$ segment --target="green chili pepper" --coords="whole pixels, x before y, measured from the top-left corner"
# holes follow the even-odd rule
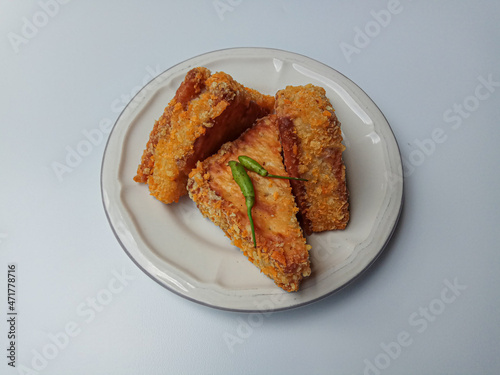
[[[293,177],[273,175],[268,173],[268,171],[261,166],[258,162],[251,158],[247,156],[242,155],[238,157],[239,162],[247,169],[251,171],[255,172],[264,177],[268,177],[286,179],[305,181],[309,181],[306,179]]]
[[[229,161],[228,165],[230,166],[233,177],[235,181],[239,186],[245,198],[245,202],[247,207],[247,214],[250,222],[251,228],[254,247],[256,248],[256,240],[255,235],[254,224],[251,213],[251,210],[255,202],[255,194],[253,185],[251,180],[242,164],[235,161]]]

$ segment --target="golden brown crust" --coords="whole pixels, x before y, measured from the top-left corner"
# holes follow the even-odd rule
[[[217,151],[223,143],[235,139],[257,119],[269,113],[274,103],[274,98],[261,94],[254,90],[246,88],[232,79],[228,74],[221,72],[211,74],[208,69],[200,67],[189,71],[180,87],[160,118],[155,124],[138,169],[135,181],[148,183],[151,194],[164,203],[176,202],[181,196],[186,194],[187,176],[198,160],[202,160]]]
[[[296,291],[302,278],[310,274],[309,253],[310,246],[306,242],[296,217],[297,208],[288,180],[261,177],[255,173],[248,172],[253,182],[256,198],[252,213],[254,219],[257,247],[254,247],[244,198],[239,187],[233,179],[228,163],[231,160],[237,160],[238,155],[246,155],[255,159],[272,174],[286,175],[283,164],[276,117],[271,115],[260,120],[237,140],[225,144],[218,153],[202,162],[198,162],[196,168],[191,172],[188,184],[188,193],[202,213],[220,227],[232,241],[234,245],[240,248],[250,261],[260,268],[262,272],[274,280],[277,285],[287,291]]]
[[[283,145],[286,170],[293,176],[308,179],[308,182],[296,181],[292,182],[293,191],[299,207],[304,230],[307,234],[329,230],[345,228],[349,220],[348,192],[346,187],[345,168],[342,158],[342,153],[345,149],[342,140],[340,124],[328,99],[323,88],[309,84],[305,86],[289,86],[277,92],[276,96],[275,111],[278,117],[281,139]]]

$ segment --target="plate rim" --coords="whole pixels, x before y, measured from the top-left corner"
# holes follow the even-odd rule
[[[315,298],[298,303],[285,306],[280,306],[269,309],[245,308],[227,307],[204,301],[182,293],[174,289],[158,278],[155,278],[131,253],[118,234],[114,226],[106,205],[103,171],[109,144],[117,125],[129,106],[144,89],[159,77],[178,66],[193,60],[199,59],[205,56],[214,55],[235,51],[248,51],[249,53],[261,51],[268,53],[274,52],[290,56],[294,56],[310,60],[326,68],[334,71],[344,79],[350,82],[368,98],[378,112],[382,117],[387,125],[387,129],[394,143],[398,162],[402,177],[403,175],[401,151],[393,130],[385,115],[367,93],[354,81],[336,69],[316,59],[303,54],[281,49],[265,47],[229,47],[205,52],[185,59],[165,69],[142,86],[121,111],[116,120],[107,138],[101,162],[100,179],[101,200],[106,217],[113,233],[118,242],[127,255],[139,269],[157,283],[172,293],[197,304],[220,310],[241,313],[263,313],[284,311],[298,308],[315,303],[328,297],[351,285],[367,272],[379,258],[391,240],[398,225],[404,205],[404,188],[405,182],[403,177],[400,178],[401,188],[401,199],[397,203],[399,206],[398,211],[392,223],[390,223],[390,231],[383,244],[367,265],[366,265],[344,283],[336,288],[320,295]]]

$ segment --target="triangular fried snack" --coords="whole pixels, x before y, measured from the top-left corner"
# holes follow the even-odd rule
[[[296,181],[291,181],[293,191],[300,211],[299,216],[306,234],[330,230],[345,229],[349,220],[349,207],[345,168],[342,156],[345,147],[342,143],[342,135],[339,121],[324,89],[320,87],[310,84],[303,86],[289,86],[277,92],[276,97],[275,110],[278,120],[286,170],[293,177],[306,178],[308,182]]]
[[[245,87],[237,82],[229,75],[223,72],[212,73],[206,68],[198,67],[190,70],[171,101],[165,109],[163,114],[155,124],[144,152],[134,180],[138,182],[147,183],[151,194],[164,203],[177,202],[180,197],[187,194],[186,187],[188,175],[198,160],[202,160],[216,152],[225,142],[234,140],[253,124],[255,120],[268,114],[274,105],[274,98]]]
[[[248,172],[253,183],[255,194],[255,204],[252,210],[256,236],[256,247],[254,247],[245,201],[240,188],[234,180],[228,162],[232,160],[237,161],[240,155],[249,156],[261,164],[270,174],[287,176],[283,163],[277,119],[273,114],[256,121],[255,125],[244,133],[235,141],[224,144],[218,153],[198,163],[189,176],[188,185],[188,193],[203,215],[208,218],[223,230],[235,246],[239,247],[252,263],[284,290],[289,292],[298,290],[301,280],[310,274],[309,249],[296,216],[298,211],[289,180],[263,177],[253,172]]]

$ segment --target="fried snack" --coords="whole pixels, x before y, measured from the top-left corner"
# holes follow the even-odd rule
[[[225,142],[233,140],[253,124],[256,119],[264,116],[272,110],[274,103],[274,98],[245,87],[238,83],[228,74],[221,72],[212,74],[207,68],[199,67],[189,71],[173,98],[165,109],[163,114],[155,124],[144,152],[134,180],[138,182],[147,183],[151,194],[164,203],[176,202],[182,196],[187,194],[186,187],[188,175],[198,160],[202,160],[216,152]]]
[[[337,229],[344,229],[349,221],[348,191],[346,187],[345,166],[342,159],[342,153],[345,149],[341,132],[340,124],[323,88],[309,84],[305,86],[289,86],[277,92],[276,97],[275,110],[278,120],[286,170],[293,177],[305,178],[309,182],[291,181],[293,190],[300,212],[299,218],[306,234]]]
[[[296,216],[298,210],[292,192],[289,180],[263,177],[253,172],[248,172],[255,190],[255,204],[251,210],[254,221],[257,247],[254,248],[249,220],[244,198],[241,190],[233,178],[228,162],[232,160],[237,161],[238,156],[245,155],[255,159],[272,174],[286,175],[281,154],[282,151],[276,117],[271,115],[257,121],[255,125],[235,141],[224,144],[218,153],[197,164],[196,168],[189,174],[188,191],[191,198],[197,205],[203,215],[219,226],[232,241],[235,246],[239,247],[252,263],[284,290],[289,292],[298,290],[300,281],[305,277],[310,275],[309,251],[310,247],[306,242]]]

